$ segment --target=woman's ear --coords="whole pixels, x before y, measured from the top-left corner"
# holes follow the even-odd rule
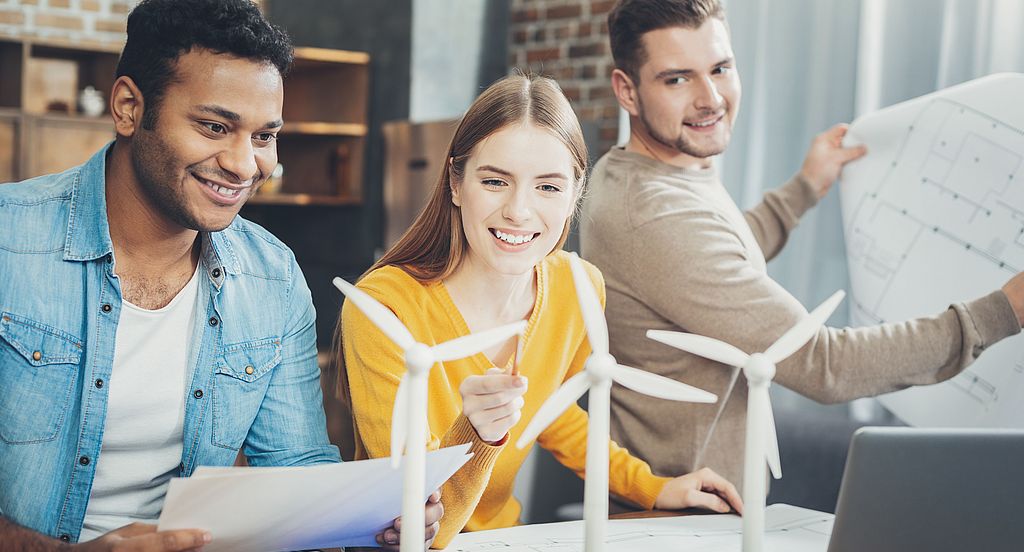
[[[460,190],[460,183],[455,173],[454,166],[454,158],[449,156],[447,166],[450,190],[452,198],[452,203],[457,207],[461,207]]]

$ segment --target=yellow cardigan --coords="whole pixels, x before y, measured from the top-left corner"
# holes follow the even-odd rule
[[[517,524],[521,507],[512,494],[514,478],[530,449],[518,450],[514,443],[542,404],[566,379],[579,372],[591,351],[580,314],[568,261],[568,254],[559,250],[537,265],[537,299],[524,335],[520,374],[530,378],[521,420],[511,431],[505,445],[491,446],[480,440],[467,418],[461,415],[460,383],[468,376],[482,374],[494,364],[483,354],[434,366],[429,376],[428,415],[430,449],[472,442],[473,458],[441,488],[445,512],[434,546],[443,549],[459,531],[501,528]],[[356,308],[346,301],[342,309],[342,340],[353,413],[357,459],[389,456],[392,409],[400,379],[405,370],[401,351]],[[431,345],[469,334],[468,327],[442,283],[423,285],[396,266],[379,268],[362,279],[357,286],[394,311],[418,341]],[[610,442],[610,491],[649,509],[668,479],[653,475],[648,465]],[[575,404],[539,436],[537,442],[580,477],[584,477],[587,424],[587,413]],[[604,303],[604,281],[599,271],[588,263],[584,263]]]

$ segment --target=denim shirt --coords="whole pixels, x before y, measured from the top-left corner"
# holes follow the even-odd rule
[[[83,165],[58,174],[0,186],[0,514],[18,524],[65,541],[76,542],[82,526],[103,437],[115,339],[122,301],[106,214],[104,178],[107,146]],[[338,449],[328,442],[316,354],[314,312],[308,287],[291,251],[262,228],[237,216],[227,230],[202,234],[200,300],[190,354],[180,474],[187,477],[200,465],[231,466],[240,447],[253,466],[288,466],[340,461]]]

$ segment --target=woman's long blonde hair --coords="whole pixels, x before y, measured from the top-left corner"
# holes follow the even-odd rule
[[[562,90],[553,79],[538,76],[517,74],[505,77],[491,85],[475,100],[461,120],[447,150],[446,161],[428,202],[407,231],[365,274],[386,266],[398,266],[423,284],[440,281],[451,275],[464,259],[468,246],[462,223],[460,209],[452,200],[452,186],[461,182],[467,161],[479,143],[492,134],[511,125],[528,123],[549,131],[565,145],[573,158],[574,174],[574,198],[578,201],[582,194],[588,162],[587,149],[578,120]],[[341,319],[339,315],[335,336],[334,356],[339,395],[349,404],[347,377],[341,343]],[[572,219],[572,214],[567,219],[560,239],[552,252],[562,248],[568,236]]]

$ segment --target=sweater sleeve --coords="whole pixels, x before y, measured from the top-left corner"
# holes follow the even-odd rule
[[[741,240],[728,223],[712,211],[696,205],[652,221],[636,230],[633,238],[634,260],[642,260],[644,277],[632,281],[643,302],[686,331],[723,340],[747,352],[762,351],[808,313],[803,306],[775,281],[749,263]],[[1008,300],[1000,290],[970,302],[955,304],[937,316],[860,328],[822,328],[805,346],[778,365],[777,382],[819,402],[838,402],[946,380],[963,370],[988,346],[1021,330]]]
[[[609,440],[609,491],[629,500],[646,509],[652,509],[658,495],[669,478],[655,476],[647,463],[633,456],[625,449]],[[588,419],[587,413],[575,403],[538,437],[538,444],[550,451],[559,462],[576,473],[580,478],[585,478]],[[585,362],[591,353],[589,342],[585,338],[576,352],[566,376],[566,380],[579,373],[584,367]],[[598,270],[587,263],[591,278],[597,289],[603,306],[605,302],[605,291],[604,282]]]
[[[796,227],[803,214],[818,203],[818,199],[811,185],[797,175],[782,186],[766,193],[761,203],[744,213],[745,218],[753,233],[767,261],[775,257],[783,248],[791,231]]]
[[[358,309],[346,301],[342,309],[342,341],[356,437],[368,458],[390,457],[390,437],[393,407],[396,399],[398,385],[405,370],[402,352]],[[443,549],[462,529],[479,502],[502,446],[493,447],[480,440],[466,418],[460,414],[449,428],[429,428],[428,449],[470,443],[473,456],[442,488],[442,501],[445,511],[440,530],[432,546]],[[449,397],[438,397],[431,388],[428,401],[455,400]]]

